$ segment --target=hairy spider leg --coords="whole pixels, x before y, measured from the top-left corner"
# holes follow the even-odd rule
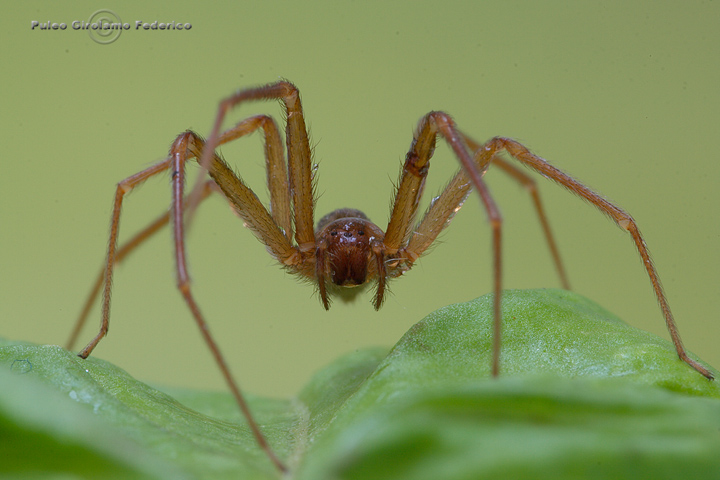
[[[432,111],[421,119],[403,168],[384,241],[387,254],[395,256],[398,265],[406,265],[400,269],[407,270],[434,241],[462,204],[468,195],[467,182],[462,174],[457,174],[436,201],[432,203],[419,225],[413,230],[414,220],[429,168],[429,161],[435,149],[437,136],[441,135],[454,152],[471,183],[475,188],[487,213],[492,232],[493,269],[492,274],[494,288],[493,311],[493,346],[491,370],[494,377],[499,375],[501,332],[501,234],[502,220],[499,210],[482,178],[490,159],[478,163],[469,152],[451,117],[444,112]]]
[[[497,167],[519,183],[527,190],[530,195],[543,231],[547,244],[552,256],[562,287],[567,290],[570,290],[570,284],[553,234],[543,206],[535,180],[514,165],[508,162],[498,155],[494,155],[490,160],[490,164]],[[462,134],[463,138],[470,149],[474,152],[478,152],[483,146],[467,135]]]
[[[178,287],[191,310],[201,331],[252,431],[258,443],[278,469],[286,472],[286,467],[281,463],[266,441],[250,412],[216,344],[210,336],[206,323],[190,291],[185,258],[183,208],[184,163],[190,158],[199,158],[204,147],[202,139],[192,132],[185,132],[179,136],[171,148],[171,154],[167,159],[118,183],[111,222],[111,231],[106,264],[103,274],[104,283],[101,327],[99,333],[79,354],[83,359],[87,357],[107,333],[109,325],[110,297],[113,267],[117,261],[117,242],[122,201],[125,195],[135,187],[149,178],[171,168],[173,169],[173,198],[171,214],[173,218],[178,282]],[[214,184],[223,191],[235,211],[278,260],[291,268],[298,252],[285,233],[292,230],[289,212],[289,193],[271,195],[272,206],[279,223],[286,225],[285,229],[279,225],[253,193],[215,153],[211,158],[211,174]],[[220,144],[250,133],[261,126],[266,129],[266,153],[268,157],[268,181],[271,192],[282,192],[287,183],[287,177],[284,173],[282,151],[276,126],[261,116],[246,119],[220,137]],[[122,252],[121,259],[166,223],[169,217],[163,215],[130,241]]]
[[[680,359],[710,380],[714,376],[704,367],[689,357],[683,345],[676,325],[655,267],[652,261],[645,241],[634,219],[625,211],[612,203],[602,196],[550,164],[545,160],[529,151],[526,147],[514,140],[502,137],[495,137],[487,142],[484,147],[478,150],[478,154],[487,158],[491,158],[501,151],[507,152],[511,157],[564,187],[576,195],[586,200],[610,218],[622,229],[629,232],[641,258],[649,277],[656,297],[666,322],[667,328]]]

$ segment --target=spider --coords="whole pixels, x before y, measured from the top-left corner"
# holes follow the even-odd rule
[[[384,231],[358,210],[346,208],[333,211],[314,224],[314,178],[310,147],[298,88],[287,80],[242,90],[221,101],[212,131],[206,142],[193,131],[183,132],[176,138],[164,160],[119,182],[116,189],[106,260],[68,342],[68,349],[72,347],[101,288],[103,293],[101,326],[99,332],[78,355],[86,359],[108,331],[113,267],[169,221],[173,224],[177,285],[204,337],[257,442],[280,471],[287,469],[267,443],[225,361],[191,292],[184,245],[184,228],[196,206],[213,192],[224,194],[231,207],[284,269],[316,284],[321,303],[328,310],[332,296],[355,296],[359,287],[375,282],[373,308],[379,309],[385,299],[388,281],[407,272],[427,250],[461,207],[473,188],[477,192],[486,211],[492,230],[494,292],[492,374],[499,375],[501,301],[501,216],[482,178],[491,165],[497,167],[529,189],[562,285],[570,288],[533,179],[501,156],[503,152],[516,161],[550,179],[592,204],[630,234],[646,269],[678,355],[686,363],[710,380],[711,372],[687,356],[644,240],[634,220],[629,214],[512,139],[496,136],[482,145],[460,131],[447,113],[433,110],[420,119],[400,174],[388,226]],[[125,195],[147,179],[167,170],[172,172],[172,202],[170,211],[161,216],[121,247],[117,247],[122,203]],[[259,130],[263,130],[270,209],[266,208],[254,193],[231,169],[216,151],[216,147]],[[433,200],[421,220],[416,223],[417,210],[438,136],[447,142],[462,166],[438,197]],[[242,102],[278,99],[286,113],[285,148],[282,143],[279,128],[271,117],[263,115],[249,117],[221,134],[220,130],[226,114]],[[195,159],[210,177],[201,174],[190,195],[184,196],[185,168],[188,159]]]

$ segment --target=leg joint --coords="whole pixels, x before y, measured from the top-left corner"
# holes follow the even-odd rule
[[[420,159],[416,153],[412,152],[408,152],[405,162],[404,167],[404,171],[413,175],[420,178],[427,176],[429,168],[429,162],[425,162],[423,165],[418,166]]]

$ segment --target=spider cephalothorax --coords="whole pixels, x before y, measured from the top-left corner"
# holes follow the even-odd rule
[[[361,286],[372,280],[377,280],[377,285],[374,303],[375,308],[379,310],[384,298],[387,277],[386,256],[383,241],[385,236],[383,231],[369,220],[365,214],[358,210],[345,208],[336,210],[321,218],[316,229],[316,279],[321,300],[325,308],[329,309],[330,292],[343,296],[336,288],[328,289],[328,283],[335,287],[355,287]],[[344,298],[355,296],[354,291],[346,293]]]

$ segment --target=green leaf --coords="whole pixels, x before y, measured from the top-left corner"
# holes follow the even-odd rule
[[[317,373],[296,398],[283,401],[250,397],[251,407],[270,442],[298,479],[406,479],[719,478],[720,470],[720,388],[680,361],[669,342],[630,327],[589,300],[562,290],[506,291],[503,298],[503,341],[501,379],[489,379],[492,296],[441,309],[414,326],[391,351],[371,348],[343,357]],[[59,347],[0,342],[0,412],[0,476],[102,478],[225,478],[268,479],[280,477],[256,446],[229,394],[174,390],[168,395],[131,378],[123,370],[95,358],[83,360]]]

